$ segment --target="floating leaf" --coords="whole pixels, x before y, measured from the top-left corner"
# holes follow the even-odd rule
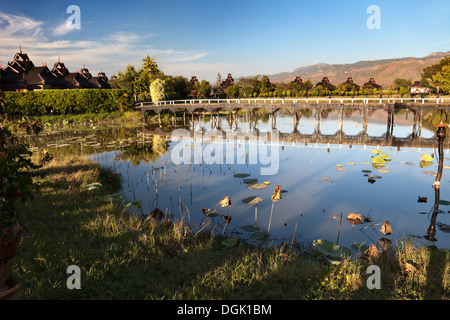
[[[239,239],[237,238],[228,238],[226,239],[221,242],[222,244],[223,245],[227,247],[233,247],[237,245]]]
[[[359,224],[371,222],[374,221],[370,218],[366,217],[361,214],[357,213],[349,213],[347,216],[347,221],[354,225],[357,224]]]
[[[268,185],[270,185],[270,182],[268,181],[264,181],[263,184]]]
[[[441,205],[450,205],[450,201],[443,200],[439,200],[438,203]]]
[[[267,184],[263,183],[256,183],[252,184],[248,184],[247,187],[247,188],[252,190],[257,189],[263,189],[267,187]]]
[[[250,197],[245,198],[241,201],[243,202],[251,205],[256,205],[265,199],[262,198],[257,196],[252,196]]]
[[[331,242],[326,240],[318,239],[320,240],[315,240],[314,239],[313,244],[319,252],[325,256],[327,256],[335,259],[340,258],[341,254],[341,247],[333,242]]]
[[[115,193],[113,194],[105,195],[103,198],[104,201],[119,201],[124,197],[117,193]]]
[[[391,170],[387,169],[380,169],[376,172],[381,173],[387,173],[391,172]]]
[[[125,207],[131,207],[129,206],[133,207],[138,208],[138,209],[141,208],[142,204],[142,201],[130,201],[132,202],[127,202],[125,205]]]
[[[428,198],[426,197],[422,197],[418,196],[418,202],[421,203],[426,203]]]
[[[383,151],[379,149],[375,149],[371,151],[373,152],[371,153],[378,154],[382,152]]]
[[[368,175],[369,178],[376,179],[381,179],[382,177],[377,175],[373,175],[372,174]]]
[[[244,173],[237,173],[239,174],[234,174],[234,177],[237,178],[245,178],[249,176],[250,176],[250,174]]]
[[[274,201],[275,202],[281,199],[282,198],[281,193],[281,186],[279,185],[277,185],[274,191],[274,193],[271,198],[273,202]]]
[[[245,179],[242,181],[246,184],[252,184],[257,183],[258,179]]]
[[[269,236],[268,232],[266,231],[258,231],[256,232],[251,234],[250,237],[251,238],[254,240],[260,240],[264,239]]]
[[[327,181],[328,180],[332,180],[328,177],[321,177],[321,179]]]
[[[387,235],[392,233],[392,230],[391,225],[389,221],[385,221],[383,224],[381,229],[379,230],[383,233]]]
[[[373,157],[372,160],[374,163],[379,164],[384,164],[386,161],[380,156],[375,156],[377,157]]]
[[[232,217],[228,215],[220,215],[220,217],[224,219],[227,225],[231,222],[231,219]]]
[[[347,163],[347,165],[352,165],[352,166],[357,164],[353,163]]]
[[[422,168],[426,168],[434,164],[433,163],[433,162],[421,160],[419,163],[420,167]]]
[[[230,196],[226,196],[224,199],[219,202],[222,207],[231,206],[231,201],[229,197]]]
[[[86,186],[86,189],[89,190],[94,190],[99,188],[102,187],[102,184],[98,182],[93,182],[95,183],[92,183]]]
[[[362,172],[367,173],[372,173],[372,171],[370,170],[362,170]]]
[[[338,167],[337,166],[336,170],[344,172],[349,170],[344,168]]]
[[[343,166],[339,164],[335,166],[339,168]]]
[[[434,160],[434,158],[427,154],[422,154],[420,158],[422,160],[427,161],[429,162]]]
[[[243,226],[242,228],[244,231],[251,232],[259,231],[260,229],[258,225],[245,225],[247,226]]]
[[[383,152],[382,151],[379,155],[381,158],[386,159],[390,159],[391,157],[387,154]]]

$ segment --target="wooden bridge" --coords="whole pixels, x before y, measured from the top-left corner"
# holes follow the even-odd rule
[[[408,147],[428,148],[436,146],[436,138],[425,139],[421,137],[421,133],[423,116],[428,112],[437,110],[450,112],[450,98],[384,98],[380,99],[374,98],[305,98],[301,99],[219,99],[163,101],[156,104],[140,103],[136,108],[143,113],[150,112],[159,115],[163,112],[170,112],[176,117],[177,113],[182,115],[186,126],[186,114],[192,118],[194,124],[194,115],[211,114],[211,128],[213,128],[213,121],[222,112],[228,112],[230,130],[234,121],[237,121],[236,111],[246,111],[251,119],[253,112],[262,109],[269,113],[272,124],[272,129],[276,129],[276,115],[279,110],[293,115],[293,131],[289,133],[280,133],[278,140],[283,143],[366,145],[377,146]],[[414,113],[413,130],[407,138],[398,138],[392,135],[395,119],[395,110],[406,109]],[[386,131],[382,136],[377,137],[369,136],[367,132],[369,113],[381,109],[387,112]],[[343,130],[343,123],[344,115],[349,111],[359,111],[363,116],[363,129],[358,135],[347,135]],[[321,112],[331,110],[337,112],[339,120],[339,126],[335,134],[325,135],[320,132]],[[305,109],[314,114],[315,126],[313,134],[303,134],[298,129],[298,123]],[[168,135],[172,134],[158,127],[152,130],[143,129],[142,134]],[[450,138],[444,142],[444,148],[450,148]],[[239,125],[235,122],[235,129]]]
[[[208,112],[212,113],[221,111],[230,112],[242,110],[249,111],[264,109],[270,113],[274,113],[280,109],[287,109],[293,111],[307,108],[314,111],[327,108],[362,109],[360,108],[368,109],[382,106],[388,108],[392,107],[396,108],[427,107],[435,109],[438,107],[450,107],[450,98],[360,98],[336,97],[324,98],[320,98],[262,99],[201,99],[181,100],[161,101],[156,103],[148,102],[143,102],[136,104],[136,110],[140,111],[144,114],[148,112],[159,114],[166,111],[174,114],[178,112],[182,112],[190,114],[197,112]]]

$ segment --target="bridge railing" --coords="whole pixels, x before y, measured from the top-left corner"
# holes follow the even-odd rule
[[[418,104],[433,103],[437,104],[450,103],[450,97],[428,98],[408,98],[394,97],[396,98],[382,97],[378,98],[372,97],[311,97],[297,98],[251,98],[229,99],[190,99],[159,101],[155,103],[151,102],[141,102],[136,104],[137,107],[142,107],[154,105],[157,106],[169,105],[186,104],[184,105],[193,104],[199,105],[204,104],[239,104],[243,103],[248,104],[296,104],[301,103],[334,104],[338,103],[342,104],[349,103],[366,103],[364,104],[373,103],[414,103]]]

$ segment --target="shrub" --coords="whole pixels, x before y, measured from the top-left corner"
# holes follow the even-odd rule
[[[5,112],[11,114],[18,113],[30,115],[33,114],[40,114],[57,113],[64,114],[71,110],[77,113],[109,112],[121,109],[127,109],[123,107],[133,105],[133,101],[130,95],[127,94],[126,90],[118,89],[64,89],[62,90],[49,90],[22,92],[4,92],[4,96],[6,100],[5,108]]]

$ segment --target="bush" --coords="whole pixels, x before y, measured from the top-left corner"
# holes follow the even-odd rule
[[[30,115],[55,113],[64,114],[71,110],[77,113],[85,113],[108,112],[126,109],[124,106],[132,106],[133,102],[132,98],[125,90],[119,89],[66,89],[62,90],[49,90],[22,92],[4,92],[4,96],[6,100],[5,108],[5,112],[11,114],[20,113]]]

